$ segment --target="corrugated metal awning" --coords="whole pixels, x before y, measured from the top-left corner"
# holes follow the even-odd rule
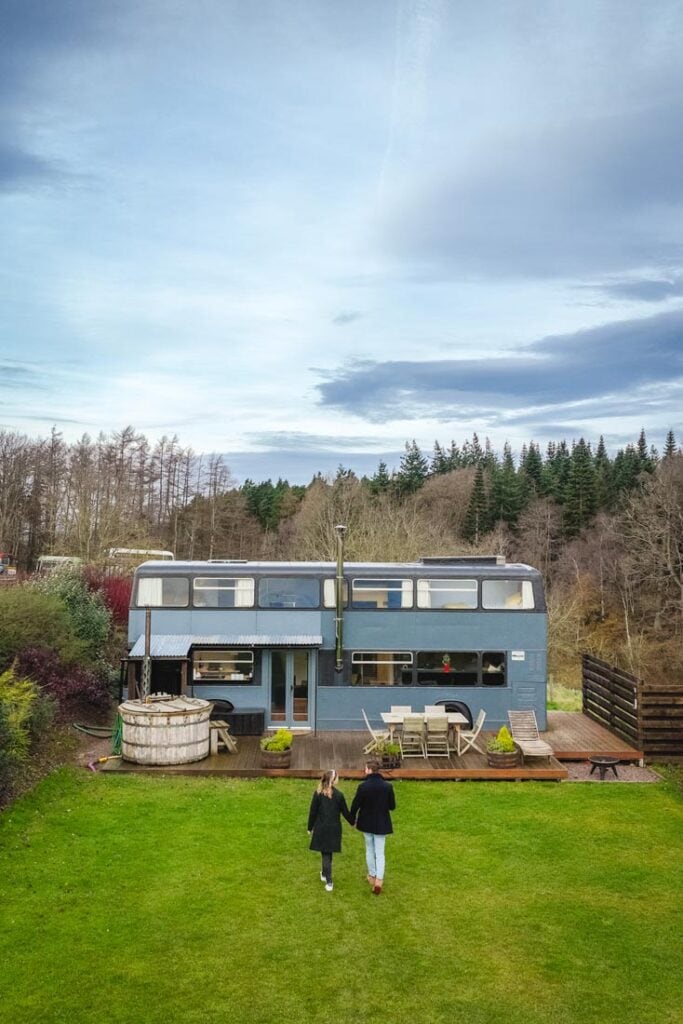
[[[275,635],[263,634],[241,635],[234,634],[218,635],[162,635],[156,634],[151,637],[150,655],[155,658],[187,658],[191,647],[259,648],[280,647],[321,647],[323,640],[322,635]],[[136,641],[129,654],[129,658],[135,659],[144,657],[145,639],[143,633]]]

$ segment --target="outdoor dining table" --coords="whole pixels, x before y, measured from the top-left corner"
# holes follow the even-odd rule
[[[410,712],[381,712],[381,718],[384,724],[389,728],[390,738],[393,740],[395,729],[397,725],[402,725],[405,717],[410,716],[421,716],[426,723],[428,717],[435,717],[437,713],[433,712],[428,713],[418,710]],[[461,726],[468,725],[468,720],[464,714],[457,712],[447,712],[445,714],[450,728],[454,728],[456,736],[456,747],[459,752],[460,746],[460,739],[459,735]]]

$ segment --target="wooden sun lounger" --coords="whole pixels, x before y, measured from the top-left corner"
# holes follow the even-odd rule
[[[521,751],[523,761],[525,756],[537,756],[549,758],[553,756],[553,748],[545,741],[541,740],[534,711],[508,711],[508,716],[512,738]]]

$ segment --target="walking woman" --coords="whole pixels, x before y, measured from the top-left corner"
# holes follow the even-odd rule
[[[312,798],[308,820],[308,831],[311,836],[310,849],[322,853],[321,881],[325,882],[325,889],[329,892],[333,891],[332,866],[332,854],[341,852],[342,833],[341,824],[341,815],[351,824],[352,820],[343,794],[335,788],[338,777],[336,771],[332,769],[324,773]]]

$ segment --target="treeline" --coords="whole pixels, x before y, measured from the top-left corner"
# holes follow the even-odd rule
[[[306,486],[291,486],[286,480],[234,483],[223,456],[199,456],[172,436],[152,444],[131,428],[68,445],[56,429],[44,441],[0,431],[0,544],[16,553],[21,567],[31,568],[41,553],[71,554],[96,563],[110,546],[170,548],[181,558],[333,559],[335,524],[346,523],[348,559],[397,560],[444,553],[494,552],[535,565],[544,572],[550,596],[552,668],[559,679],[573,678],[577,651],[585,649],[648,676],[683,671],[683,459],[672,431],[660,453],[648,443],[645,433],[611,456],[602,440],[551,443],[543,450],[533,440],[515,457],[507,444],[501,453],[475,435],[460,445],[437,443],[428,455],[413,441],[407,443],[398,468],[391,470],[382,462],[372,476],[360,478],[341,465],[333,479],[318,475]]]

